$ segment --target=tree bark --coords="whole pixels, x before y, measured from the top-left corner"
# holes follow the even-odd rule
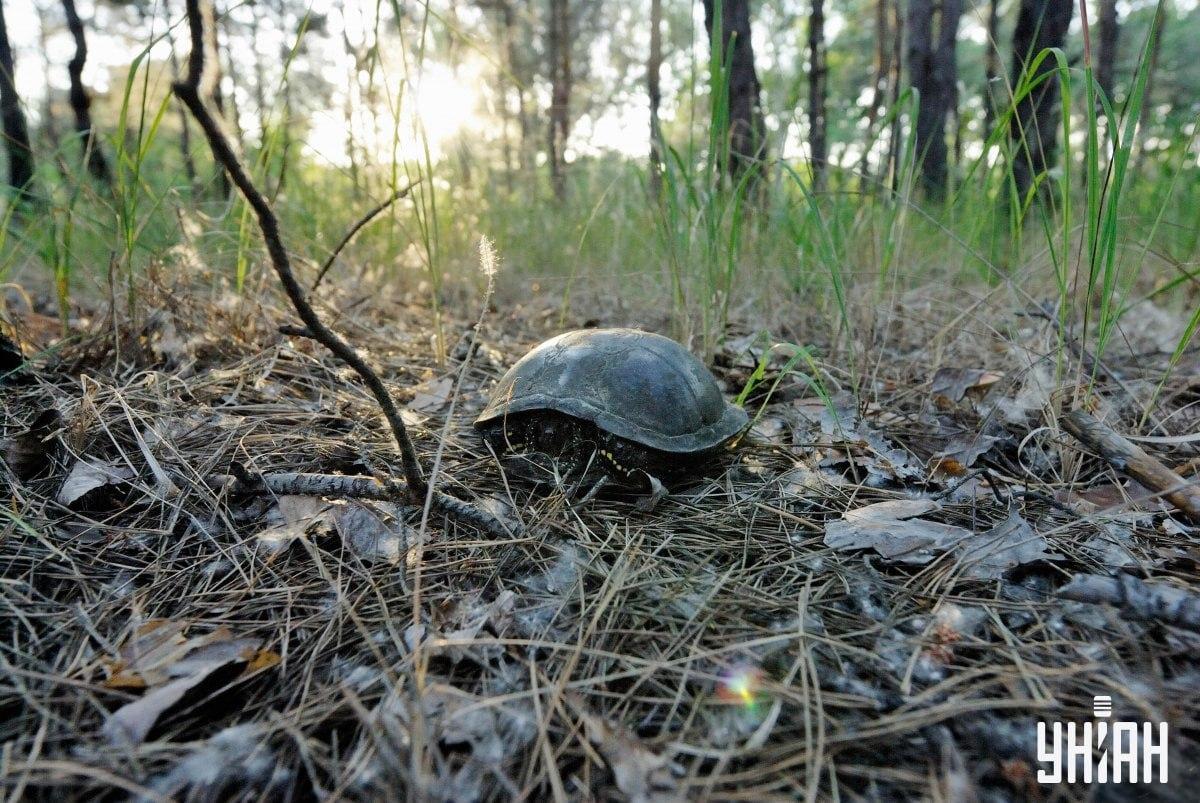
[[[824,0],[812,0],[812,5],[808,31],[809,73],[808,120],[810,128],[809,135],[813,188],[818,191],[824,189],[827,163],[826,78],[827,73],[826,58]]]
[[[719,42],[713,42],[715,3],[720,0],[704,0],[705,24],[710,42],[721,49],[711,56],[721,64],[728,79],[727,107],[728,133],[728,171],[735,181],[748,169],[763,162],[766,157],[766,143],[760,99],[760,86],[755,69],[750,27],[749,0],[724,0],[721,4],[721,19],[719,23]]]
[[[571,85],[571,38],[568,0],[549,0],[549,13],[547,47],[551,84],[551,103],[549,111],[548,142],[548,160],[551,173],[551,183],[556,199],[564,200],[566,195],[565,168],[565,150],[569,135],[570,118],[569,113]]]
[[[866,112],[866,139],[858,167],[860,187],[864,192],[871,178],[869,157],[875,141],[875,128],[886,93],[891,73],[890,54],[890,32],[888,12],[888,0],[876,0],[875,9],[875,46],[874,63],[875,69],[871,86],[871,97]],[[886,174],[886,161],[882,170]]]
[[[0,0],[0,119],[9,159],[9,183],[13,187],[18,203],[33,199],[32,183],[34,172],[34,163],[27,124],[20,98],[17,93],[14,79],[15,75],[14,59],[8,36],[4,3]]]
[[[911,84],[920,92],[915,130],[915,141],[922,186],[928,198],[939,200],[945,197],[948,174],[946,131],[947,116],[954,105],[957,80],[956,57],[956,39],[961,10],[961,0],[910,0],[907,23],[908,35],[908,67]],[[935,20],[937,25],[936,36],[934,30]]]
[[[1012,171],[1016,190],[1022,203],[1038,178],[1055,164],[1059,116],[1059,90],[1056,60],[1047,57],[1030,78],[1031,82],[1048,73],[1046,80],[1018,102],[1010,130],[1013,142]],[[1029,64],[1046,48],[1062,48],[1074,8],[1074,0],[1021,0],[1013,41],[1012,86],[1016,89],[1020,84]]]
[[[1095,74],[1098,85],[1110,102],[1115,102],[1113,95],[1115,68],[1118,56],[1119,38],[1120,32],[1116,0],[1100,0],[1098,25],[1099,29],[1099,46]]]
[[[63,0],[67,25],[75,45],[75,53],[68,65],[70,86],[69,93],[69,102],[75,118],[75,129],[79,136],[88,170],[96,179],[111,184],[111,176],[107,160],[95,137],[90,111],[91,98],[82,81],[82,75],[88,52],[84,25],[78,14],[74,0]]]
[[[196,187],[196,171],[195,164],[191,149],[190,130],[190,120],[185,107],[176,99],[174,104],[178,112],[180,128],[180,143],[181,158],[189,190],[194,192]],[[168,28],[167,34],[169,50],[169,62],[173,84],[179,81],[181,77],[173,36]]]
[[[1144,114],[1152,118],[1153,114],[1153,90],[1161,52],[1161,44],[1171,0],[1163,0],[1157,7],[1152,23],[1153,40],[1151,44],[1143,100]],[[1136,136],[1138,148],[1133,171],[1135,175],[1141,172],[1146,157],[1145,140],[1150,126],[1143,124],[1138,126]]]
[[[904,31],[901,7],[901,0],[894,0],[891,4],[892,31],[891,42],[891,78],[889,104],[895,110],[899,102],[903,67],[903,49]],[[899,189],[900,172],[898,168],[899,159],[901,115],[894,114],[890,129],[887,159],[885,163],[885,174],[890,172],[890,186],[893,193]]]
[[[985,82],[983,96],[985,116],[984,125],[984,138],[989,137],[993,131],[998,114],[997,81],[1000,75],[999,26],[999,0],[989,0],[986,28],[985,55]]]
[[[652,198],[656,200],[661,199],[664,164],[664,147],[659,114],[661,102],[660,78],[662,59],[662,0],[651,0],[650,17],[650,47],[647,65],[647,87],[650,117],[650,168],[649,184]]]

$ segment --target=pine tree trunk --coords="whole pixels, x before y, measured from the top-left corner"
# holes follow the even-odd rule
[[[1154,110],[1153,97],[1154,84],[1161,53],[1161,44],[1171,0],[1163,0],[1157,7],[1152,23],[1153,39],[1148,57],[1147,73],[1143,99],[1144,115],[1152,115]],[[1144,165],[1146,157],[1145,141],[1150,125],[1143,124],[1138,126],[1136,136],[1138,147],[1133,170],[1135,174],[1140,173]]]
[[[728,172],[736,180],[748,169],[766,160],[766,141],[760,101],[760,88],[755,68],[751,39],[749,5],[748,0],[725,0],[721,4],[719,52],[712,56],[721,60],[728,78],[727,116],[729,128]],[[705,23],[710,42],[713,41],[715,0],[704,0]]]
[[[649,183],[651,195],[656,201],[661,198],[664,164],[664,148],[659,113],[661,102],[660,78],[662,59],[662,0],[651,0],[650,19],[650,48],[647,66],[647,87],[650,117],[650,170]]]
[[[901,7],[901,0],[893,0],[891,8],[892,13],[891,60],[891,91],[888,105],[895,110],[899,102],[903,72],[904,34],[903,17]],[[891,126],[885,172],[890,172],[890,186],[893,193],[899,189],[900,176],[899,161],[901,115],[894,114]]]
[[[1045,81],[1018,102],[1010,131],[1013,142],[1012,172],[1019,200],[1023,203],[1038,177],[1054,165],[1056,158],[1059,117],[1059,90],[1056,60],[1046,57],[1030,80],[1051,73]],[[1063,47],[1074,8],[1074,0],[1021,0],[1013,41],[1012,86],[1017,89],[1028,66],[1046,48]]]
[[[908,45],[908,67],[911,84],[920,92],[915,132],[915,142],[922,186],[928,197],[938,201],[945,197],[948,175],[946,129],[947,116],[954,105],[957,79],[956,58],[956,39],[961,10],[960,0],[910,0],[907,25]],[[934,30],[935,20],[937,24],[936,37]]]
[[[1113,96],[1115,68],[1118,56],[1119,38],[1120,32],[1116,0],[1099,0],[1099,45],[1095,75],[1097,83],[1110,102],[1115,102]]]
[[[985,115],[984,126],[984,135],[985,139],[991,135],[997,119],[998,109],[997,83],[1000,74],[999,27],[999,0],[989,0],[986,28],[985,55],[985,81],[983,97]]]
[[[22,106],[14,81],[14,59],[8,36],[4,3],[0,0],[0,124],[2,128],[9,159],[9,183],[13,188],[18,202],[30,201],[34,196],[32,185],[34,172],[34,163],[27,124]]]
[[[571,34],[570,30],[568,0],[549,0],[549,16],[547,49],[551,81],[551,103],[549,111],[548,142],[548,160],[551,173],[551,183],[556,198],[562,201],[566,197],[565,152],[569,134],[569,110],[571,83]]]
[[[194,191],[196,186],[196,169],[191,150],[190,131],[190,117],[185,107],[177,98],[173,98],[172,102],[178,113],[180,128],[180,143],[181,157],[188,186],[190,190]],[[168,29],[169,60],[172,82],[178,82],[181,77],[178,59],[175,50],[174,41]]]
[[[84,26],[77,12],[74,0],[62,0],[67,24],[75,45],[75,53],[68,65],[70,85],[69,100],[75,119],[75,130],[79,135],[88,170],[96,179],[111,184],[111,176],[107,160],[95,137],[90,111],[91,98],[83,84],[82,75],[88,53]]]
[[[813,0],[808,30],[809,74],[808,120],[810,128],[809,134],[813,187],[817,191],[824,189],[827,163],[826,126],[826,62],[824,0]]]
[[[889,39],[890,33],[888,11],[888,0],[877,0],[875,6],[875,48],[874,63],[875,69],[871,86],[871,97],[866,113],[866,138],[858,167],[860,189],[865,192],[871,178],[869,157],[874,144],[876,135],[875,128],[886,93],[891,72]],[[886,161],[882,170],[886,174]]]

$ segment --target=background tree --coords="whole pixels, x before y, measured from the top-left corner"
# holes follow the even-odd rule
[[[1120,31],[1116,0],[1099,0],[1099,13],[1098,26],[1099,30],[1097,60],[1095,75],[1100,88],[1109,99],[1113,101],[1114,75],[1118,57],[1119,37]]]
[[[984,137],[990,136],[994,128],[998,110],[998,95],[1000,72],[1000,60],[999,27],[1000,23],[999,0],[988,0],[988,14],[985,28],[984,83],[983,99],[985,116],[984,127]]]
[[[863,149],[858,168],[861,186],[865,187],[871,179],[869,159],[875,136],[875,127],[884,104],[891,75],[891,42],[889,8],[889,0],[876,0],[874,8],[875,12],[874,38],[874,60],[869,102],[865,114],[867,135],[869,139],[868,145]]]
[[[1010,132],[1013,141],[1012,172],[1019,199],[1025,199],[1039,176],[1055,163],[1059,117],[1059,90],[1056,60],[1046,57],[1029,78],[1031,83],[1046,75],[1044,82],[1017,102]],[[1018,87],[1032,62],[1046,48],[1062,48],[1073,12],[1074,0],[1021,0],[1013,41],[1012,87]]]
[[[647,66],[647,91],[649,103],[650,127],[650,185],[652,197],[657,200],[661,197],[662,185],[662,172],[664,168],[664,151],[660,118],[661,94],[662,36],[662,0],[651,0],[650,19],[650,42]]]
[[[69,101],[75,120],[75,129],[80,138],[81,145],[89,172],[97,179],[107,183],[112,182],[108,163],[103,151],[94,134],[91,112],[91,97],[83,83],[82,75],[88,54],[84,25],[77,11],[74,0],[62,0],[68,28],[75,44],[75,52],[68,65],[70,83]]]
[[[808,31],[809,79],[808,120],[810,128],[809,137],[813,184],[814,189],[824,189],[827,157],[826,92],[826,58],[824,0],[813,0]]]
[[[570,131],[570,100],[572,84],[571,61],[571,30],[568,0],[549,0],[549,17],[547,31],[547,55],[551,86],[551,98],[549,111],[548,162],[550,167],[552,188],[557,198],[562,199],[566,195],[565,174],[565,151]]]
[[[955,103],[957,79],[956,43],[961,10],[960,0],[910,0],[907,19],[908,67],[911,84],[920,93],[915,128],[915,141],[922,185],[929,198],[939,199],[945,196],[948,174],[946,132],[946,120]]]
[[[726,108],[729,132],[728,171],[736,180],[751,166],[764,160],[766,156],[766,143],[762,110],[760,103],[760,86],[755,66],[751,38],[749,4],[748,0],[704,0],[705,28],[713,48],[720,47],[720,51],[712,53],[712,57],[721,63],[728,81]],[[721,20],[714,20],[715,2],[721,2]],[[714,26],[719,26],[719,39],[714,38]]]
[[[8,35],[4,3],[0,1],[0,123],[2,127],[9,159],[9,182],[16,192],[18,200],[30,198],[34,169],[34,163],[27,124],[22,105],[15,83],[15,63]]]

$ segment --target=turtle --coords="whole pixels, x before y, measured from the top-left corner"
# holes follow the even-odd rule
[[[497,453],[523,449],[558,458],[569,474],[597,466],[601,471],[600,481],[650,490],[655,503],[665,492],[659,477],[676,478],[697,472],[728,447],[748,424],[746,411],[724,399],[716,380],[703,363],[682,345],[661,335],[626,327],[569,331],[537,345],[510,368],[498,382],[474,426]]]

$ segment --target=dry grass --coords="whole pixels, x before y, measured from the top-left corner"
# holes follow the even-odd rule
[[[940,342],[925,311],[889,312],[874,334],[861,395],[864,425],[896,452],[822,429],[820,409],[791,378],[782,382],[753,439],[711,475],[673,494],[652,514],[636,512],[629,498],[604,496],[576,508],[563,490],[504,475],[467,426],[489,383],[554,322],[525,310],[492,323],[473,362],[444,449],[438,484],[462,498],[504,504],[524,525],[523,535],[501,543],[438,515],[419,533],[420,511],[401,510],[405,547],[397,564],[370,559],[318,522],[282,550],[267,550],[257,535],[279,519],[273,500],[233,496],[201,481],[239,461],[259,472],[398,473],[398,457],[370,398],[343,369],[306,342],[281,338],[272,327],[287,320],[268,300],[169,301],[167,294],[143,328],[116,333],[103,322],[39,360],[33,382],[3,390],[2,435],[15,437],[47,406],[61,411],[60,446],[37,476],[19,482],[2,466],[0,617],[0,782],[11,797],[251,799],[367,798],[526,799],[959,799],[970,788],[989,801],[1034,795],[1035,720],[1089,719],[1092,694],[1112,694],[1117,717],[1171,722],[1173,785],[1149,791],[1186,799],[1185,779],[1197,764],[1198,635],[1052,595],[1073,571],[1105,571],[1099,536],[1117,537],[1132,559],[1128,572],[1196,587],[1196,531],[1151,503],[1123,503],[1139,493],[1057,431],[1054,416],[1080,366],[1022,357],[1052,347],[1044,326],[1027,317],[1002,337],[980,323]],[[916,495],[944,497],[938,520],[982,531],[1017,510],[1060,557],[1018,567],[1002,579],[970,579],[949,555],[918,567],[824,547],[824,523],[867,503]],[[102,729],[110,713],[142,692],[112,686],[113,661],[148,620],[185,622],[189,637],[219,630],[262,641],[257,663],[224,665],[167,712],[142,743],[111,746]],[[461,347],[446,367],[431,362],[425,312],[342,299],[336,325],[375,362],[402,399],[420,381],[456,376]],[[1095,390],[1108,419],[1133,432],[1146,394],[1162,374],[1166,354],[1141,355],[1106,366]],[[929,377],[956,359],[1007,374],[983,400],[936,405]],[[1151,409],[1168,433],[1190,433],[1200,392],[1193,353]],[[959,434],[997,436],[983,476],[938,475],[933,457]],[[132,478],[100,488],[69,506],[55,501],[64,478],[81,457],[125,467]],[[413,434],[428,465],[444,422],[437,410],[423,415]],[[746,360],[726,351],[717,368],[734,391],[749,375]],[[1196,444],[1155,447],[1167,462],[1183,464]],[[825,381],[849,386],[849,376],[830,359]],[[750,677],[752,704],[738,697],[737,679]],[[1086,789],[1052,792],[1082,799]]]

